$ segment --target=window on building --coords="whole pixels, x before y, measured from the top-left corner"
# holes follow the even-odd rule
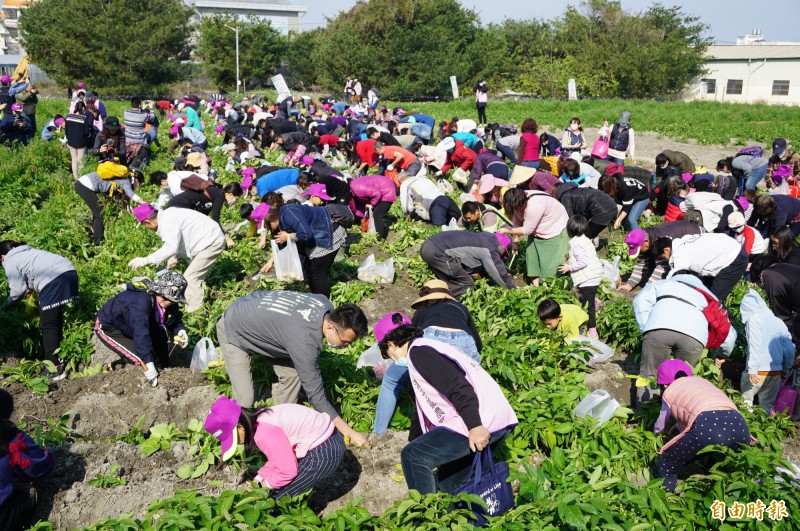
[[[789,92],[790,80],[774,80],[772,88],[772,95],[777,96],[788,96]]]
[[[716,80],[714,79],[701,79],[701,83],[705,83],[706,85],[706,94],[715,94],[716,92]]]
[[[726,93],[732,95],[741,95],[743,90],[743,80],[729,79],[727,82],[727,86]]]

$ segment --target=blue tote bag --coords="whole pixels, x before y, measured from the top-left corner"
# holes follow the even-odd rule
[[[453,492],[453,496],[463,493],[478,495],[487,505],[486,510],[482,507],[464,502],[459,502],[455,505],[460,508],[467,508],[475,514],[476,518],[472,523],[477,526],[481,526],[487,523],[486,516],[498,516],[503,514],[514,507],[514,498],[511,485],[508,481],[509,475],[508,463],[504,462],[494,463],[491,448],[487,447],[482,451],[476,452],[471,471],[466,483]]]

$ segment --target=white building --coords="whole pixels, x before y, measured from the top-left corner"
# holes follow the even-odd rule
[[[299,18],[307,12],[306,7],[293,5],[287,0],[184,0],[185,4],[194,9],[196,14],[207,16],[224,13],[228,13],[241,18],[246,18],[251,15],[260,19],[269,20],[274,28],[284,33],[300,30]]]
[[[708,47],[707,74],[690,88],[687,99],[695,99],[734,102],[756,102],[793,105],[800,104],[800,43],[772,43],[765,41],[759,30],[755,30],[752,34],[739,37],[736,45],[713,45]]]

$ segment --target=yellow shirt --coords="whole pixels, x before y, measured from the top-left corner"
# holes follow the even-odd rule
[[[558,331],[564,333],[567,339],[571,339],[580,335],[579,327],[588,321],[588,315],[580,306],[572,304],[560,304],[562,318],[557,328]]]

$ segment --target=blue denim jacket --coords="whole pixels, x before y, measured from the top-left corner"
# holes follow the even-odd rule
[[[333,244],[333,231],[332,222],[327,209],[298,204],[289,204],[281,207],[279,213],[279,221],[281,230],[295,233],[297,241],[311,247],[316,246],[329,249]]]

